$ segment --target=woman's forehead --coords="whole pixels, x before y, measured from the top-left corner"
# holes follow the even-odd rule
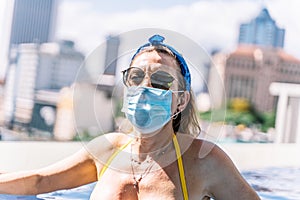
[[[175,58],[170,55],[167,54],[154,51],[150,51],[152,52],[144,52],[139,55],[136,56],[131,65],[134,66],[142,66],[154,64],[159,64],[171,67],[175,69],[179,69],[179,67]]]

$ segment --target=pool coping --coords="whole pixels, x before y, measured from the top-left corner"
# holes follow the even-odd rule
[[[79,142],[50,142],[42,141],[44,142],[22,141],[0,141],[0,172],[9,172],[21,170],[28,170],[40,168],[56,162],[74,153],[83,147],[85,143]],[[245,143],[225,143],[223,144],[218,144],[229,156],[233,161],[239,170],[243,170],[270,167],[300,167],[300,159],[297,159],[297,155],[300,151],[300,145],[294,144]]]

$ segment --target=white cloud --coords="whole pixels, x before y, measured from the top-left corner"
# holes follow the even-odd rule
[[[207,48],[212,48],[216,47],[229,50],[235,47],[238,39],[238,32],[239,24],[248,21],[257,15],[262,7],[260,3],[245,0],[241,1],[200,1],[190,5],[183,5],[171,7],[163,10],[140,10],[135,12],[121,13],[108,13],[102,14],[96,11],[91,2],[87,1],[64,2],[61,7],[60,12],[60,22],[58,28],[57,36],[61,38],[67,38],[75,40],[80,48],[86,52],[93,50],[96,46],[102,42],[109,33],[119,33],[133,30],[139,28],[147,28],[151,27],[167,29],[179,32],[187,36]],[[286,29],[286,48],[287,52],[300,57],[300,40],[298,36],[300,31],[300,24],[296,22],[300,17],[297,8],[299,8],[300,1],[294,0],[285,1],[281,0],[269,0],[264,2],[269,10],[272,17],[276,20],[278,25]]]
[[[0,47],[0,79],[4,78],[4,76],[7,65],[8,49],[10,37],[10,26],[12,18],[12,10],[13,6],[12,6],[14,1],[5,0],[3,1],[4,0],[0,1]]]

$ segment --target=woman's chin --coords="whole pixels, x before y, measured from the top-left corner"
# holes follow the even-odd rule
[[[135,130],[133,134],[135,136],[141,138],[147,138],[152,137],[159,133],[161,129],[149,132],[147,132],[149,131],[145,132],[141,129],[142,130]]]

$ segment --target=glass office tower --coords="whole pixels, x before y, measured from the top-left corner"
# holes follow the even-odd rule
[[[50,42],[53,40],[54,36],[56,18],[57,10],[57,4],[56,0],[15,0],[14,5],[13,16],[12,20],[11,33],[10,44],[13,45],[23,43],[39,43]]]
[[[267,9],[263,8],[257,17],[252,20],[248,23],[241,24],[240,26],[239,39],[239,43],[242,44],[251,44],[264,46],[277,47],[283,48],[284,47],[284,43],[285,29],[282,29],[277,26],[276,23],[271,17]]]

